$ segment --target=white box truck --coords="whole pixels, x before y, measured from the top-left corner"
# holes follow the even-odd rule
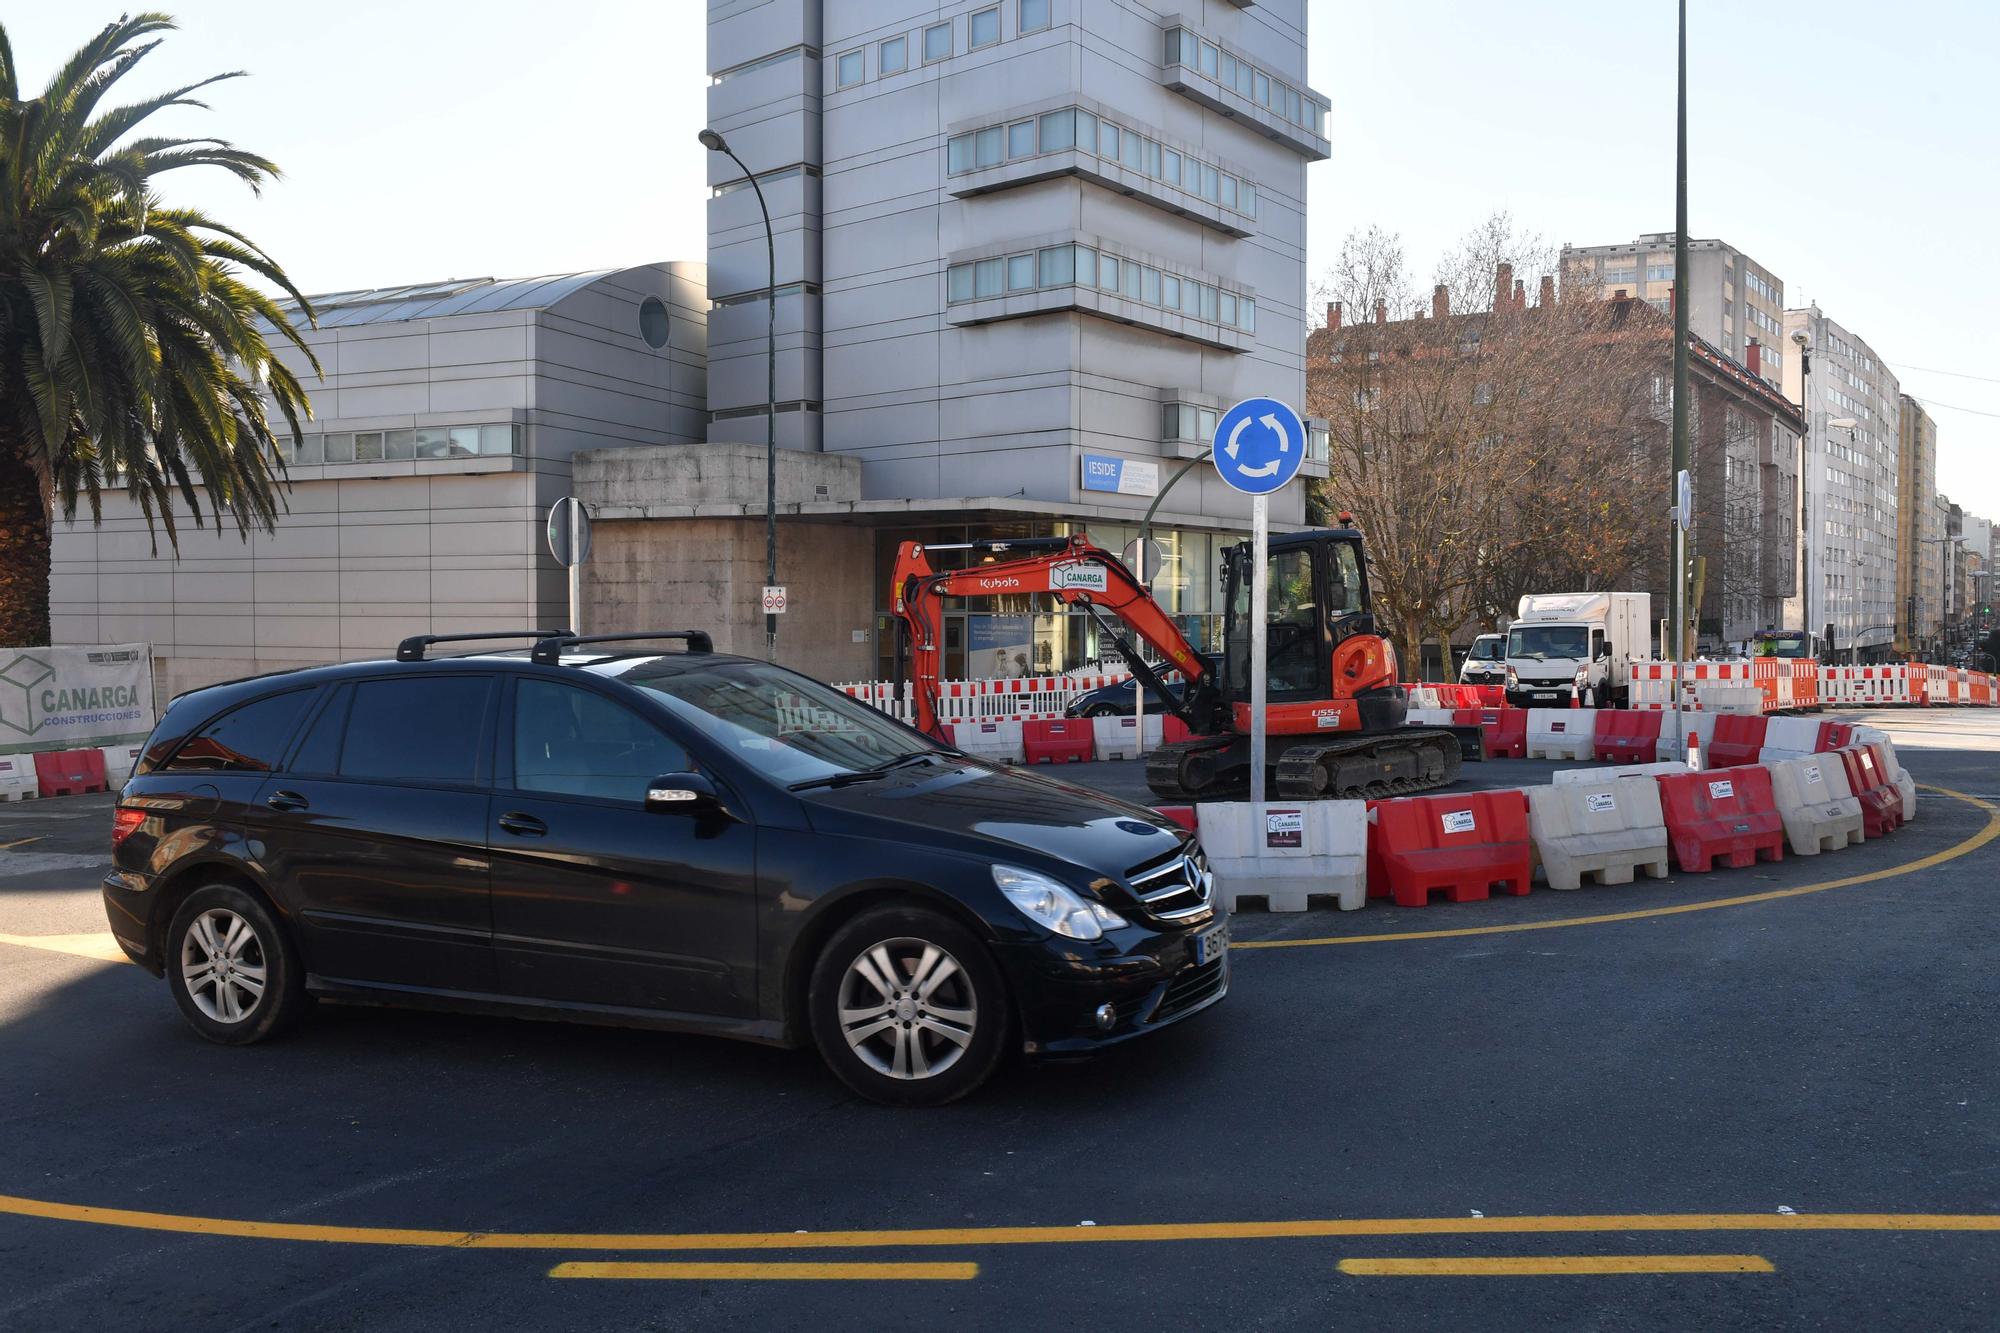
[[[1505,655],[1506,692],[1509,703],[1519,707],[1568,707],[1574,698],[1583,706],[1622,707],[1628,702],[1632,663],[1651,660],[1650,594],[1627,592],[1527,594],[1520,599],[1517,620],[1509,627]]]

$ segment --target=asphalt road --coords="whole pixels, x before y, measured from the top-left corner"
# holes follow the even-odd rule
[[[287,1040],[246,1050],[206,1046],[182,1026],[160,981],[109,960],[96,895],[109,802],[98,796],[0,808],[0,1329],[854,1328],[1386,1328],[1452,1325],[1597,1328],[1991,1328],[2000,1282],[2000,840],[1964,847],[2000,827],[2000,712],[1881,714],[1916,778],[1978,799],[1924,792],[1917,821],[1891,838],[1815,858],[1618,887],[1418,910],[1238,917],[1239,940],[1327,942],[1236,951],[1233,994],[1204,1018],[1085,1066],[1014,1069],[968,1103],[905,1114],[855,1102],[807,1056],[670,1035],[328,1007]],[[1721,1270],[1664,1274],[1378,1275],[1374,1260],[1579,1259]],[[602,1264],[864,1264],[877,1280],[777,1280],[763,1267],[644,1281]],[[1551,764],[1469,767],[1481,779],[1539,780]],[[1102,765],[1065,774],[1129,787],[1137,766]],[[1562,921],[1715,902],[1713,908],[1562,927]],[[1720,900],[1830,884],[1826,889],[1723,906]]]

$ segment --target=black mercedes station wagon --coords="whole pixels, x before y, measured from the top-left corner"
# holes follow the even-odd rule
[[[947,1102],[979,1086],[1009,1050],[1068,1058],[1159,1029],[1216,1003],[1229,986],[1226,921],[1211,909],[1211,877],[1194,839],[1154,813],[1075,786],[968,758],[816,681],[763,662],[714,653],[703,632],[581,637],[544,631],[530,651],[435,658],[436,643],[538,637],[523,633],[408,639],[393,660],[345,663],[217,685],[179,696],[166,711],[117,803],[104,897],[112,931],[132,959],[164,977],[185,1020],[210,1041],[240,1045],[277,1034],[320,997],[706,1032],[789,1046],[812,1043],[837,1076],[865,1097],[906,1106]]]

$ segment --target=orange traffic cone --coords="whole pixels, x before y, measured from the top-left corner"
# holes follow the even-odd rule
[[[1700,752],[1699,734],[1689,729],[1687,739],[1687,766],[1692,770],[1699,771],[1702,767]]]

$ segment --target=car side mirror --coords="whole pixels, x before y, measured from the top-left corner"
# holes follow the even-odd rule
[[[1607,642],[1600,642],[1597,649],[1596,657],[1599,661],[1611,657],[1611,645]]]
[[[719,793],[713,781],[704,774],[693,772],[675,772],[661,775],[650,780],[646,787],[645,809],[652,812],[698,815],[719,813],[723,809]]]

